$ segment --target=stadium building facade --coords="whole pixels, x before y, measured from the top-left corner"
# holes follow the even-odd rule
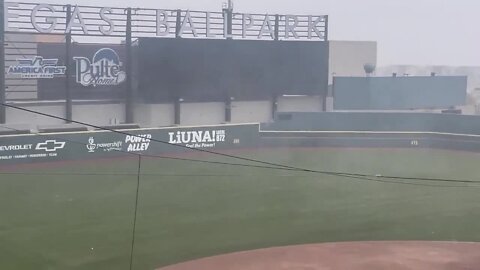
[[[6,85],[5,97],[8,104],[78,121],[102,125],[133,123],[148,127],[179,125],[198,125],[228,123],[267,122],[271,120],[276,112],[318,112],[331,110],[330,87],[333,75],[354,76],[364,74],[363,64],[376,64],[376,42],[328,41],[328,16],[240,14],[228,9],[218,12],[204,12],[190,11],[68,6],[43,4],[7,3],[4,11],[7,15],[5,55]],[[4,108],[4,123],[34,126],[65,124],[65,121],[19,111],[13,108]]]

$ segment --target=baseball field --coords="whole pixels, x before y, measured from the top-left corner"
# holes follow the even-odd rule
[[[402,240],[480,242],[480,184],[459,182],[455,180],[480,180],[480,154],[475,153],[420,149],[390,149],[279,148],[239,151],[237,155],[309,169],[377,175],[428,178],[440,178],[453,181],[397,180],[380,178],[350,178],[320,173],[206,163],[158,158],[142,158],[140,169],[138,159],[130,156],[118,159],[0,167],[0,269],[50,270],[57,269],[130,269],[130,264],[137,189],[139,183],[133,255],[133,270],[151,269],[208,256],[261,248],[301,244],[348,241]],[[206,161],[239,162],[238,160],[204,154],[195,154],[187,157]]]

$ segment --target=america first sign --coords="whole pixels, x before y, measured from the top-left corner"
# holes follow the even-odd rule
[[[70,33],[78,35],[123,36],[129,29],[133,36],[140,37],[150,36],[165,37],[216,38],[250,39],[315,40],[327,40],[328,16],[320,15],[282,15],[233,13],[228,17],[226,12],[213,12],[182,10],[150,9],[135,9],[83,6],[71,6],[69,17],[65,5],[38,3],[26,3],[6,2],[5,7],[5,25],[7,32],[23,32],[47,34],[61,34]],[[127,20],[132,22],[133,27],[127,29]]]

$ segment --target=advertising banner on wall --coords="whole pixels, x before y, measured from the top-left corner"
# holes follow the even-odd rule
[[[125,65],[125,47],[120,45],[108,44],[81,44],[73,43],[71,53],[72,57],[71,61],[70,71],[70,83],[72,98],[84,100],[115,99],[120,99],[124,97],[126,87],[125,82],[126,78]],[[59,100],[65,98],[65,76],[54,76],[49,80],[39,80],[38,85],[38,95],[40,99],[49,100]],[[38,48],[38,53],[44,58],[56,59],[59,64],[64,65],[65,61],[65,44],[59,43],[39,43]],[[63,70],[63,75],[65,74],[65,70]]]
[[[93,158],[101,158],[130,157],[134,155],[166,155],[174,153],[180,153],[195,152],[195,149],[214,151],[231,149],[255,147],[259,139],[259,124],[249,125],[229,125],[190,127],[180,128],[126,130],[119,133],[107,131],[101,131],[70,133],[57,133],[36,135],[0,136],[0,164],[17,164],[37,162],[87,160]]]
[[[17,75],[23,79],[51,79],[61,75],[65,75],[66,67],[58,64],[59,60],[58,58],[45,59],[41,56],[35,56],[30,58],[18,58],[15,64],[8,67],[7,74],[12,75]]]
[[[0,139],[0,163],[8,161],[14,161],[20,163],[26,162],[25,163],[37,161],[56,160],[67,157],[66,152],[68,149],[66,140],[49,138],[41,136],[22,136],[20,137],[9,137]]]

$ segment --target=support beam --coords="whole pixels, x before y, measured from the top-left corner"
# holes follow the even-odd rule
[[[277,15],[275,15],[275,32],[274,30],[275,40],[277,41],[279,40],[280,24],[280,17],[277,13]]]
[[[272,99],[272,119],[274,119],[276,114],[278,110],[278,94],[273,94]]]
[[[132,22],[131,18],[132,16],[132,12],[131,8],[127,9],[126,34],[126,40],[125,44],[126,48],[126,90],[125,111],[126,115],[125,116],[125,123],[134,123],[134,112],[133,108],[134,102],[133,71],[132,64],[133,66],[132,59],[133,59],[132,54]]]
[[[72,106],[71,83],[71,75],[72,65],[71,60],[72,58],[71,53],[72,39],[71,30],[65,33],[65,38],[66,42],[65,43],[66,48],[65,65],[67,67],[65,73],[65,96],[66,102],[65,113],[66,123],[71,123],[72,117]],[[69,22],[72,14],[71,5],[66,5],[66,21]]]
[[[178,10],[177,11],[176,19],[175,32],[175,36],[176,38],[180,38],[181,36],[180,30],[181,28],[182,20],[181,16],[183,15],[181,15],[182,13],[180,9]]]
[[[232,114],[232,105],[233,97],[227,97],[225,101],[225,121],[226,123],[230,123],[231,122]]]
[[[174,102],[174,124],[176,125],[180,125],[181,123],[181,102],[183,102],[183,99],[179,98],[176,98]]]
[[[2,71],[0,74],[0,103],[4,104],[6,101],[6,93],[5,72],[5,23],[4,25],[5,19],[4,9],[5,5],[4,0],[0,0],[0,63],[2,67]],[[6,107],[0,105],[0,124],[6,124]]]

